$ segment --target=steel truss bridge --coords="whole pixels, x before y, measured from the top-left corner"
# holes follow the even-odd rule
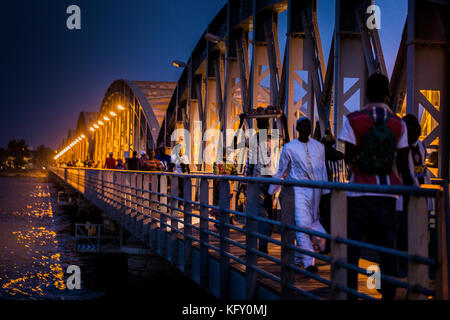
[[[403,290],[403,297],[422,299],[429,297],[448,299],[448,196],[450,128],[449,100],[450,48],[450,3],[445,0],[408,0],[408,13],[390,82],[390,107],[398,114],[412,113],[417,116],[423,126],[422,139],[427,148],[438,152],[438,166],[434,172],[438,188],[378,187],[361,185],[299,181],[276,181],[272,179],[208,175],[212,168],[205,163],[201,167],[202,173],[185,175],[76,168],[52,168],[53,173],[70,185],[154,250],[219,298],[327,298],[344,299],[349,295],[365,298],[379,298],[379,294],[361,287],[356,291],[346,287],[346,269],[352,269],[367,277],[364,261],[357,266],[346,264],[346,247],[352,245],[408,260],[408,279],[399,279],[383,275],[381,279],[394,283]],[[333,38],[330,51],[325,61],[317,20],[317,1],[313,0],[230,0],[217,14],[203,33],[187,61],[175,63],[185,68],[177,82],[115,80],[108,89],[98,112],[81,112],[76,129],[70,130],[56,157],[58,163],[83,161],[89,158],[101,166],[109,152],[113,152],[115,158],[124,158],[124,153],[156,148],[161,145],[172,146],[171,136],[175,129],[186,129],[192,132],[197,123],[201,123],[201,137],[209,129],[237,129],[240,114],[259,107],[273,106],[280,107],[286,115],[289,139],[295,137],[294,124],[299,115],[307,115],[322,133],[328,126],[336,135],[340,130],[344,115],[366,104],[365,83],[369,75],[377,71],[387,75],[383,52],[377,30],[367,28],[369,0],[336,0]],[[409,252],[404,252],[353,241],[346,238],[346,189],[412,195],[409,225]],[[283,183],[282,222],[250,216],[229,205],[229,183]],[[331,235],[319,234],[293,225],[291,186],[333,189]],[[293,265],[294,253],[303,251],[294,245],[295,230],[326,238],[331,241],[331,256],[309,253],[324,263],[317,275],[311,274]],[[430,258],[427,250],[427,214],[424,202],[424,196],[435,197],[437,205],[438,255],[436,259]],[[257,239],[265,237],[257,232],[256,222],[271,223],[280,230],[270,240],[269,255],[256,250]],[[212,142],[207,140],[198,145],[187,136],[184,142],[191,157],[196,157]],[[287,14],[286,47],[281,51],[278,27],[280,14]],[[221,181],[220,205],[212,205],[211,187],[213,179]],[[229,212],[243,219],[236,226],[229,223]],[[428,266],[434,266],[435,281],[428,280]],[[213,219],[208,215],[210,209],[218,210],[220,216]],[[178,190],[182,183],[184,187],[184,198],[179,197]],[[243,125],[250,129],[254,124],[250,120]],[[273,120],[271,127],[276,129],[280,124]],[[226,146],[231,144],[224,135],[223,141]]]
[[[365,83],[368,76],[377,71],[387,75],[383,53],[377,29],[367,29],[367,9],[373,2],[369,0],[356,0],[336,1],[333,39],[327,62],[324,57],[317,19],[317,0],[282,1],[260,0],[231,0],[221,9],[200,38],[186,63],[177,63],[185,68],[177,83],[117,80],[108,88],[99,111],[88,116],[81,112],[76,130],[70,130],[60,149],[59,161],[94,159],[94,163],[103,162],[108,152],[114,152],[115,158],[123,158],[124,151],[153,149],[162,144],[172,146],[171,135],[176,128],[183,128],[195,133],[195,123],[201,123],[200,137],[209,129],[237,129],[240,113],[269,105],[281,107],[287,117],[289,137],[295,137],[295,121],[301,115],[306,115],[320,126],[322,132],[329,126],[335,134],[340,131],[343,115],[366,104]],[[450,116],[449,111],[449,25],[450,17],[448,0],[408,0],[408,13],[390,82],[391,90],[390,105],[395,112],[401,115],[411,113],[417,116],[423,127],[422,138],[426,147],[439,152],[437,169],[432,171],[436,177],[449,179]],[[187,137],[184,142],[192,159],[196,159],[211,141],[194,144],[194,139]],[[286,39],[283,57],[279,42],[279,15],[286,11],[287,16]],[[223,135],[224,145],[232,143]],[[244,127],[254,126],[248,120]],[[273,122],[271,127],[277,127],[280,123]],[[204,164],[203,171],[212,169]]]

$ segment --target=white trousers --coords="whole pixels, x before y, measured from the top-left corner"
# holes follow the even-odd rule
[[[326,232],[319,220],[318,210],[321,193],[319,189],[313,189],[297,187],[294,187],[295,201],[295,222],[298,227],[310,229],[319,232],[326,233]],[[324,239],[301,232],[296,232],[297,245],[303,249],[314,252],[314,245],[319,246],[320,250],[324,250],[326,240]],[[302,264],[306,268],[315,264],[315,258],[309,255],[296,252],[295,257],[295,263]]]

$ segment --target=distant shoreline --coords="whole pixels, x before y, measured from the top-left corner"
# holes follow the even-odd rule
[[[43,178],[47,178],[48,176],[48,171],[46,170],[39,170],[35,169],[37,170],[23,170],[11,171],[1,170],[0,173],[0,177],[24,177]]]

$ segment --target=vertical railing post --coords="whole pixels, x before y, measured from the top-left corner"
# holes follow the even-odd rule
[[[411,196],[409,201],[408,210],[408,255],[412,256],[416,255],[428,257],[428,207],[426,198],[418,196]],[[429,283],[429,279],[428,266],[424,264],[409,260],[408,265],[408,282],[413,287],[417,286],[428,287]],[[419,300],[428,298],[423,294],[409,290],[408,295],[408,299],[413,300]]]
[[[428,210],[426,198],[413,196],[409,199],[408,212],[408,254],[412,256],[417,255],[424,256],[428,256]],[[424,286],[428,286],[428,267],[429,266],[412,261],[408,261],[408,281],[412,287],[417,285]],[[425,295],[412,291],[408,293],[408,299],[426,299]]]
[[[201,206],[200,209],[200,267],[200,286],[203,288],[209,288],[209,262],[208,253],[209,249],[206,244],[208,243],[208,239],[209,221],[208,222],[209,214],[209,207]],[[209,204],[209,189],[210,181],[207,179],[201,179],[200,184],[200,201],[201,205],[207,205]]]
[[[192,229],[191,225],[192,223],[192,204],[188,202],[192,202],[192,182],[190,178],[185,178],[184,181],[184,274],[188,277],[192,277]]]
[[[156,218],[158,216],[155,210],[158,210],[158,204],[155,202],[158,201],[159,197],[156,193],[159,192],[158,189],[158,176],[156,175],[152,175],[151,178],[151,189],[152,193],[150,199],[151,197],[151,202],[149,202],[150,209],[149,216],[149,232],[150,246],[153,250],[157,251],[157,237],[155,236],[154,235],[157,225],[152,219],[152,218]]]
[[[156,193],[158,192],[158,176],[154,174],[154,175],[151,176],[151,189],[152,193],[150,198],[151,198],[150,206],[151,210],[150,211],[150,215],[154,216],[154,210],[158,209],[158,201],[159,197]]]
[[[150,175],[144,175],[142,181],[142,189],[143,203],[142,201],[143,207],[143,211],[142,209],[143,215],[141,225],[141,239],[146,243],[148,242],[149,234],[149,228],[151,221],[149,218],[151,213],[150,208],[150,202],[149,200],[151,196],[150,194],[151,186],[152,175],[148,174]]]
[[[448,266],[447,243],[447,239],[448,235],[446,234],[447,226],[446,216],[450,213],[446,212],[449,210],[447,199],[449,190],[444,189],[439,192],[436,200],[436,216],[437,220],[436,227],[437,225],[438,247],[437,257],[436,276],[436,298],[440,300],[449,300],[449,289]]]
[[[132,227],[134,228],[134,232],[137,238],[140,238],[140,234],[141,230],[140,226],[140,222],[143,218],[143,208],[142,206],[143,202],[142,198],[143,194],[143,180],[145,176],[143,173],[137,173],[136,176],[136,203],[137,201],[136,208],[136,212],[133,221]]]
[[[345,191],[333,190],[331,198],[331,223],[331,256],[332,260],[331,267],[331,299],[344,300],[347,298],[347,293],[338,289],[339,286],[347,286],[347,269],[338,266],[337,263],[341,261],[343,262],[347,262],[347,246],[335,240],[339,237],[347,239],[347,197]]]
[[[110,171],[103,171],[104,187],[105,191],[104,202],[107,204],[111,204],[111,192],[110,175]]]
[[[117,209],[119,204],[119,194],[118,185],[118,181],[117,177],[119,173],[114,171],[112,171],[111,174],[112,178],[113,196],[113,205],[114,209]]]
[[[120,184],[120,172],[115,171],[114,173],[113,171],[113,180],[115,191],[114,189],[115,199],[115,204],[114,206],[116,210],[115,211],[120,207],[120,191],[121,193]]]
[[[178,211],[176,210],[178,207],[178,200],[174,199],[174,197],[178,197],[179,183],[179,178],[174,176],[171,179],[171,185],[170,194],[172,197],[170,202],[171,210],[171,223],[170,238],[171,260],[172,264],[178,267],[178,234],[176,230],[178,227],[178,222],[174,218],[178,217]]]
[[[125,214],[126,210],[126,189],[125,185],[126,181],[126,174],[125,172],[121,172],[119,178],[120,176],[120,183],[121,185],[120,190],[121,202],[120,209],[118,212],[116,217],[117,221],[121,221],[122,216]]]
[[[167,196],[161,196],[160,199],[161,204],[160,207],[161,214],[159,215],[160,223],[160,241],[159,239],[160,247],[160,253],[162,257],[168,258],[168,254],[167,233],[167,217],[166,215],[168,211],[167,204],[168,203]],[[162,175],[160,181],[160,194],[167,195],[167,181],[168,179],[166,175]]]
[[[105,197],[104,190],[104,170],[100,170],[101,187],[101,199],[104,200],[104,195]]]
[[[288,227],[295,225],[294,212],[295,205],[294,201],[295,199],[293,187],[287,186],[282,188],[279,197],[281,208],[281,224],[280,228],[281,240],[281,295],[282,299],[290,299],[292,295],[292,290],[287,286],[290,284],[294,284],[295,278],[295,271],[291,268],[289,266],[294,264],[294,259],[295,253],[288,246],[294,244],[295,238],[295,231]]]
[[[257,244],[258,240],[254,233],[258,232],[258,224],[259,222],[251,218],[260,215],[257,211],[259,208],[259,206],[254,206],[248,205],[246,211],[247,215],[246,220],[246,288],[246,298],[250,300],[252,299],[256,299],[256,293],[258,273],[254,268],[258,263],[258,255],[251,250],[257,250]],[[247,202],[250,203],[254,199],[260,195],[258,194],[259,188],[257,184],[253,183],[248,183],[247,188],[247,199],[251,199]]]
[[[220,297],[222,299],[227,299],[229,296],[229,286],[230,268],[230,264],[229,257],[225,254],[229,252],[229,242],[225,239],[229,237],[229,228],[226,224],[230,223],[230,217],[229,213],[224,210],[229,209],[230,203],[230,187],[229,182],[225,180],[220,180],[220,196],[219,200],[220,208],[220,221],[219,225],[220,231],[220,250],[219,254],[220,266],[220,277],[219,281]]]
[[[132,233],[133,217],[136,215],[137,211],[136,190],[136,186],[137,174],[135,173],[131,173],[130,177],[130,181],[131,201],[131,211],[129,215],[128,216],[127,222],[128,230]]]
[[[128,217],[131,213],[132,207],[131,198],[132,200],[131,187],[131,179],[132,173],[125,173],[125,187],[126,193],[125,210],[121,220],[122,224],[125,229],[128,229],[126,225],[128,220]]]
[[[101,183],[102,185],[101,178],[101,170],[96,170],[95,181],[95,189],[96,197],[95,195],[96,200],[100,200],[101,198],[102,188]]]

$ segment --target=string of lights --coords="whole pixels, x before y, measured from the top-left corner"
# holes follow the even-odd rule
[[[81,134],[80,136],[75,139],[68,145],[58,153],[57,154],[54,158],[56,160],[59,158],[79,143],[84,139],[86,138],[85,134]],[[98,120],[97,123],[94,124],[88,129],[93,133],[98,129],[105,124],[102,120]],[[115,117],[117,116],[117,112],[111,111],[109,113],[110,116]],[[109,121],[112,119],[105,115],[101,118],[105,121]],[[121,105],[118,105],[117,108],[120,112],[126,108]]]

